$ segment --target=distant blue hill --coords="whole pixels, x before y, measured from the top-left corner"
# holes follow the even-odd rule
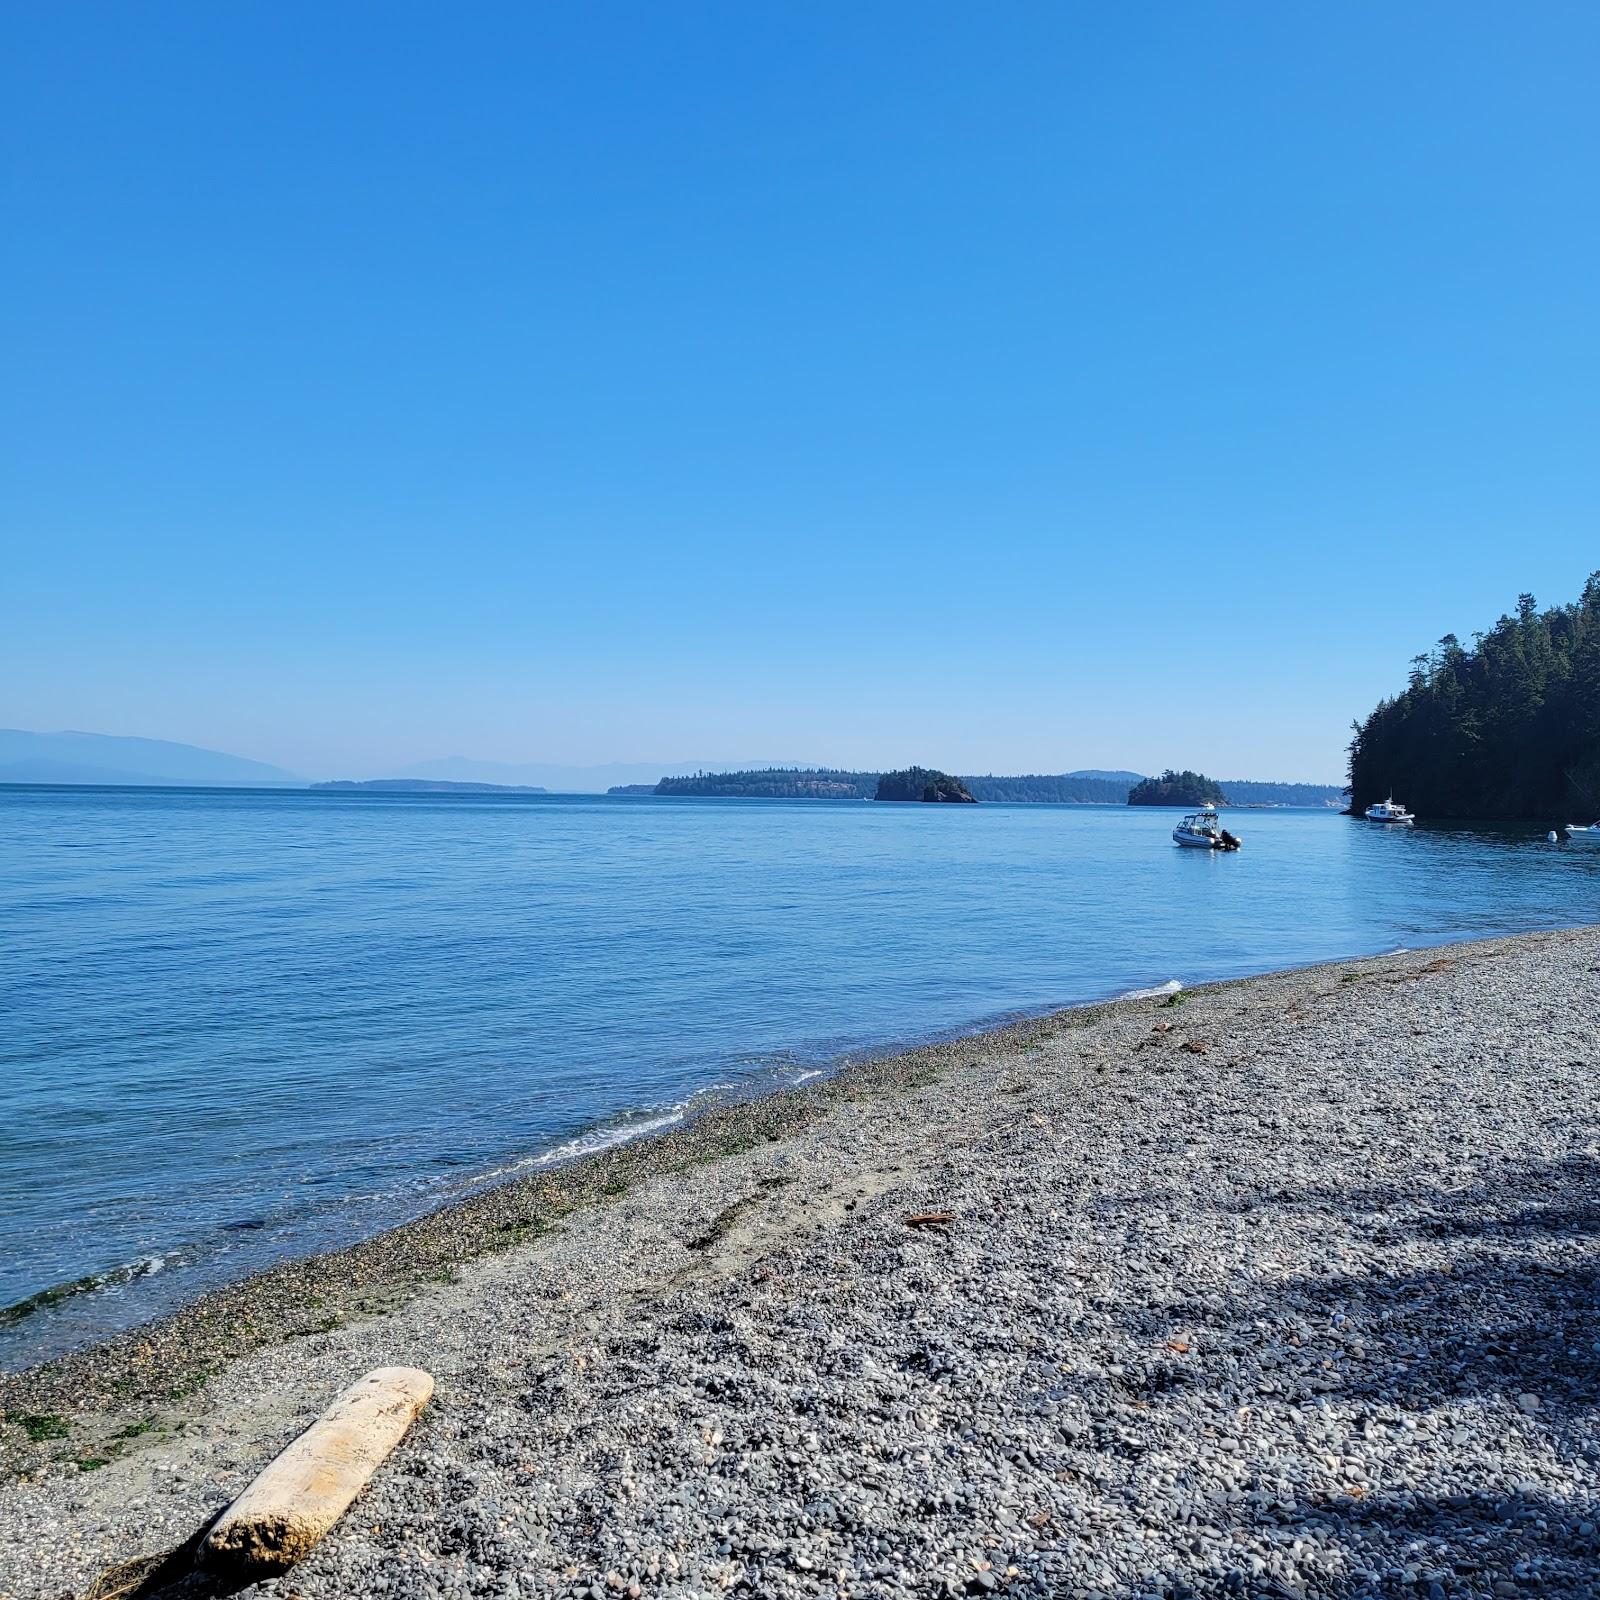
[[[1144,774],[1122,769],[1077,769],[1062,775],[1068,778],[1100,781],[1114,783],[1125,784],[1129,787],[1141,780]]]
[[[212,750],[167,741],[79,732],[42,733],[0,728],[0,783],[189,786],[304,786],[304,780],[282,768]]]

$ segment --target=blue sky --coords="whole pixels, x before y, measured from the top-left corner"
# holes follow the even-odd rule
[[[375,773],[434,755],[582,762],[775,756],[869,766],[918,759],[963,771],[1195,764],[1225,775],[1337,779],[1348,727],[1440,633],[1485,627],[1526,588],[1548,602],[1573,598],[1599,560],[1600,12],[1588,5],[893,5],[791,4],[307,5],[12,6],[0,76],[4,187],[1,724],[150,735],[221,747],[317,776]]]

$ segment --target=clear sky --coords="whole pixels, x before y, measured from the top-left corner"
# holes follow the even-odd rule
[[[322,775],[368,775],[431,756],[578,761],[778,757],[870,766],[916,760],[964,771],[1196,765],[1222,775],[1337,780],[1348,727],[1440,633],[1485,627],[1524,590],[1565,601],[1600,562],[1600,8],[1587,4],[1007,4],[643,4],[16,4],[3,17],[0,464],[0,724],[179,738]]]

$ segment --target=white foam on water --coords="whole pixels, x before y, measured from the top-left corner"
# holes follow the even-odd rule
[[[24,1300],[0,1307],[0,1323],[18,1322],[35,1313],[52,1311],[64,1301],[115,1293],[127,1285],[157,1274],[167,1265],[170,1255],[148,1255],[69,1283],[53,1285]]]
[[[521,1172],[539,1170],[636,1140],[682,1122],[688,1113],[688,1101],[668,1108],[658,1114],[583,1132],[542,1151],[473,1175],[468,1186],[475,1189]]]
[[[114,1290],[157,1274],[167,1266],[172,1253],[147,1255],[95,1275],[84,1281],[84,1291],[92,1293],[107,1290]]]
[[[796,1086],[807,1081],[823,1076],[823,1069],[818,1068],[802,1071],[792,1078],[791,1083]]]
[[[1157,986],[1131,989],[1119,996],[1119,1000],[1130,1000],[1159,998],[1179,992],[1185,987],[1178,979],[1171,979]]]
[[[527,1167],[542,1168],[631,1142],[682,1122],[688,1114],[691,1102],[684,1101],[653,1116],[635,1119],[622,1124],[590,1130],[567,1140],[517,1165]]]
[[[681,1101],[653,1111],[585,1130],[541,1151],[473,1176],[471,1185],[474,1189],[519,1172],[543,1169],[635,1141],[682,1123],[699,1102],[709,1099],[729,1085],[720,1081],[700,1088]]]

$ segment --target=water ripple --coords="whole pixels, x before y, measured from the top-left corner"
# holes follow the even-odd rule
[[[1242,818],[1243,852],[1225,859],[1171,847],[1169,813],[1121,808],[920,808],[798,802],[639,802],[580,797],[351,796],[298,793],[11,789],[0,800],[0,1306],[36,1302],[0,1329],[0,1364],[11,1365],[104,1333],[275,1259],[349,1241],[490,1179],[669,1125],[712,1097],[802,1081],[842,1056],[1067,1004],[1311,961],[1503,931],[1592,920],[1600,883],[1600,851],[1559,850],[1528,833],[1377,829],[1324,813],[1261,812]]]

